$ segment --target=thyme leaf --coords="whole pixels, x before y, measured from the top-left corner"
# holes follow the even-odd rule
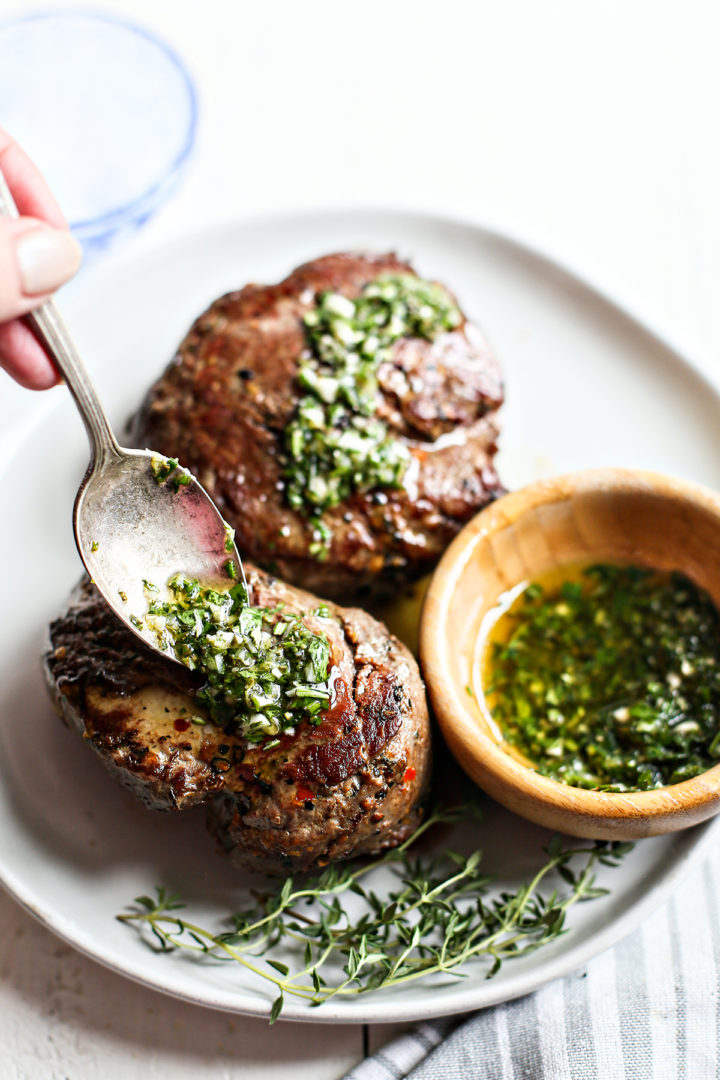
[[[281,886],[230,917],[230,930],[215,931],[196,925],[177,913],[184,905],[160,886],[154,898],[140,896],[130,911],[116,917],[137,926],[145,943],[159,952],[183,950],[204,959],[233,961],[274,986],[277,992],[269,1019],[272,1024],[281,1014],[286,997],[293,996],[318,1007],[335,996],[348,997],[405,984],[420,978],[440,975],[465,976],[467,963],[485,961],[487,979],[494,976],[506,960],[531,953],[564,935],[567,911],[577,902],[596,899],[608,891],[595,885],[595,865],[617,866],[634,845],[599,841],[580,848],[565,847],[562,839],[554,836],[544,850],[545,861],[532,878],[515,890],[491,895],[492,878],[482,871],[480,850],[466,856],[449,851],[439,856],[409,854],[411,846],[435,824],[463,819],[476,810],[476,803],[450,808],[436,807],[408,842],[362,865],[333,865],[308,880],[287,878]],[[388,890],[378,891],[372,887],[373,874],[382,866],[392,866],[397,883]],[[557,873],[568,888],[547,890],[548,878]],[[284,961],[276,960],[269,951],[282,942]]]

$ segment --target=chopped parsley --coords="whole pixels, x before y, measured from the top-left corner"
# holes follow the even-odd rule
[[[239,731],[249,742],[256,743],[294,728],[302,721],[318,724],[331,699],[329,679],[330,646],[325,636],[307,629],[300,616],[286,612],[281,606],[273,609],[250,606],[246,586],[240,582],[224,593],[203,586],[178,574],[168,584],[172,600],[151,602],[144,623],[157,637],[158,647],[173,654],[190,669],[202,671],[208,681],[196,694],[216,724]]]
[[[563,582],[557,589],[530,584],[497,622],[487,653],[487,702],[505,737],[543,774],[573,786],[619,792],[657,788],[696,776],[720,761],[720,615],[708,595],[679,573],[664,575],[632,566],[598,565],[585,569],[579,580]]]
[[[375,415],[377,406],[377,375],[380,364],[391,358],[391,346],[402,337],[420,337],[431,341],[442,332],[455,329],[463,321],[461,313],[444,287],[408,274],[387,274],[365,286],[356,301],[332,291],[320,294],[316,307],[303,317],[308,349],[299,366],[298,381],[305,392],[285,432],[285,491],[288,504],[313,519],[314,533],[310,553],[319,559],[327,556],[332,534],[320,519],[324,511],[341,503],[355,492],[399,486],[410,461],[407,446],[389,434],[386,423]]]
[[[166,458],[155,454],[151,459],[151,469],[156,481],[160,485],[170,480],[176,492],[183,486],[188,486],[192,479],[191,474],[187,470],[180,466],[177,458]]]

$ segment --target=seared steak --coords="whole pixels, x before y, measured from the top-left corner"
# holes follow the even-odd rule
[[[475,512],[503,491],[493,464],[497,433],[496,412],[504,397],[498,366],[479,330],[463,318],[459,326],[434,338],[402,338],[393,346],[391,357],[380,364],[377,416],[387,424],[389,434],[404,443],[412,456],[401,487],[356,493],[323,514],[332,536],[324,560],[310,554],[314,528],[305,515],[289,506],[285,494],[283,434],[303,393],[297,381],[298,361],[307,345],[302,319],[325,290],[337,291],[354,300],[365,286],[387,272],[413,274],[412,268],[392,254],[377,257],[339,253],[307,263],[276,286],[251,285],[218,299],[193,325],[171,364],[150,391],[132,426],[132,441],[180,459],[206,487],[236,532],[239,551],[286,579],[337,598],[384,590],[430,569],[458,530]]]
[[[380,623],[362,611],[327,605],[331,617],[303,616],[307,627],[326,634],[331,646],[332,701],[319,726],[301,723],[293,735],[283,734],[278,744],[266,750],[214,725],[194,695],[203,678],[150,650],[124,627],[86,579],[76,590],[64,615],[52,623],[45,668],[51,694],[64,721],[86,738],[117,778],[153,809],[177,809],[206,802],[211,828],[222,848],[242,867],[271,873],[309,869],[336,859],[376,852],[408,837],[421,819],[420,801],[427,786],[429,767],[429,724],[424,688],[413,656]],[[283,603],[288,612],[314,612],[320,601],[252,568],[249,573],[250,603],[268,608]]]

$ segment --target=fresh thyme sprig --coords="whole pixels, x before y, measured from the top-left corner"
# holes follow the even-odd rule
[[[408,850],[431,826],[468,817],[474,806],[435,810],[406,843],[361,867],[332,865],[320,875],[295,886],[292,878],[248,909],[232,916],[231,930],[214,933],[176,914],[185,905],[158,886],[155,897],[139,896],[133,909],[117,919],[138,924],[146,943],[161,953],[181,949],[203,956],[233,961],[276,986],[278,993],[269,1016],[271,1024],[279,1017],[288,994],[317,1006],[337,995],[349,996],[400,985],[433,974],[463,975],[462,965],[479,958],[488,960],[487,978],[496,974],[504,960],[530,953],[564,934],[566,913],[575,902],[597,898],[609,891],[594,885],[596,864],[615,867],[633,844],[597,841],[588,847],[566,848],[558,835],[544,849],[547,859],[531,880],[514,891],[487,898],[493,879],[480,871],[481,853],[410,857]],[[387,864],[395,864],[399,885],[382,896],[360,880]],[[295,969],[265,954],[280,942],[298,955]],[[554,870],[568,884],[568,892],[540,893],[541,885]],[[360,898],[346,906],[340,898],[347,894]],[[337,961],[333,979],[327,970]]]

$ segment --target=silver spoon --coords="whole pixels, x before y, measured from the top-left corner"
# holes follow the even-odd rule
[[[159,651],[156,637],[142,622],[148,606],[147,581],[160,590],[161,597],[168,580],[178,572],[211,587],[226,589],[236,578],[245,582],[244,570],[230,531],[204,487],[184,469],[176,468],[166,480],[159,482],[166,459],[150,450],[125,449],[118,444],[85,367],[53,301],[46,301],[27,317],[67,385],[82,416],[90,440],[91,461],[74,503],[73,524],[77,548],[89,575],[109,605],[134,634]],[[0,171],[0,215],[14,217],[19,214],[8,187]]]

